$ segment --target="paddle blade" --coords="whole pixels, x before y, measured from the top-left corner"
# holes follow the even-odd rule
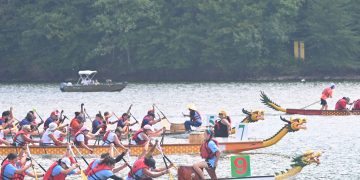
[[[88,180],[88,179],[83,170],[80,170],[80,172],[82,180]]]
[[[167,119],[163,119],[161,122],[162,126],[166,128],[166,130],[170,130],[170,127],[171,125]]]

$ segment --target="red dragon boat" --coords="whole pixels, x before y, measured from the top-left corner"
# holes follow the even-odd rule
[[[287,109],[283,108],[279,105],[275,103],[271,100],[269,98],[262,90],[261,92],[261,102],[267,106],[277,111],[286,112],[284,113],[291,114],[309,115],[313,115],[332,116],[341,116],[356,115],[360,115],[360,110],[353,110],[349,111],[345,110],[325,110],[305,109]]]

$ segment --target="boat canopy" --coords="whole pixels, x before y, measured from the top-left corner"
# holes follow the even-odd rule
[[[81,70],[83,71],[79,71],[78,73],[80,76],[83,75],[87,75],[96,74],[97,72],[98,71],[85,70]]]

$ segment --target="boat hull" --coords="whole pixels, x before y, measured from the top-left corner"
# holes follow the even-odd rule
[[[108,84],[90,85],[77,85],[65,86],[61,86],[60,89],[63,92],[118,92],[124,89],[127,85],[127,83],[118,83],[114,84]]]
[[[251,141],[247,142],[225,142],[219,144],[219,148],[222,152],[233,153],[262,148],[262,141]],[[201,144],[164,144],[162,148],[165,154],[198,154],[200,149]],[[32,154],[36,154],[40,155],[45,154],[52,154],[61,155],[66,152],[67,146],[56,146],[58,147],[52,146],[43,147],[37,146],[30,146],[30,150]],[[10,146],[12,147],[0,147],[0,155],[6,155],[13,152],[18,152],[22,148]],[[89,147],[94,149],[93,154],[99,155],[105,152],[109,152],[109,146],[90,146]],[[130,154],[133,156],[139,156],[143,150],[143,146],[131,145],[130,150],[131,148]],[[83,148],[78,149],[84,154],[90,154],[90,152]],[[123,150],[118,147],[119,152]],[[160,153],[156,151],[155,153]],[[129,147],[130,146],[124,146]]]
[[[332,116],[339,116],[356,115],[360,115],[360,110],[356,110],[350,111],[349,112],[344,110],[317,110],[295,109],[286,109],[286,113],[288,114],[292,114],[309,115],[315,115]]]

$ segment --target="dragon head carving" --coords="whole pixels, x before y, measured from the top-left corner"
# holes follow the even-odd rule
[[[289,132],[293,132],[297,131],[301,129],[306,129],[306,124],[307,120],[304,118],[294,118],[296,119],[290,118],[290,120],[288,120],[280,116],[280,119],[285,122],[288,123],[287,127],[289,131]]]
[[[248,111],[243,108],[242,111],[243,113],[247,115],[247,116],[243,121],[247,120],[250,123],[256,122],[260,120],[264,120],[264,111],[260,110],[252,111]]]
[[[321,152],[317,152],[310,150],[308,151],[307,151],[302,155],[296,157],[292,159],[293,164],[291,165],[292,167],[296,166],[300,166],[303,167],[311,164],[315,164],[319,165],[320,164],[320,160],[319,159],[321,155]]]

